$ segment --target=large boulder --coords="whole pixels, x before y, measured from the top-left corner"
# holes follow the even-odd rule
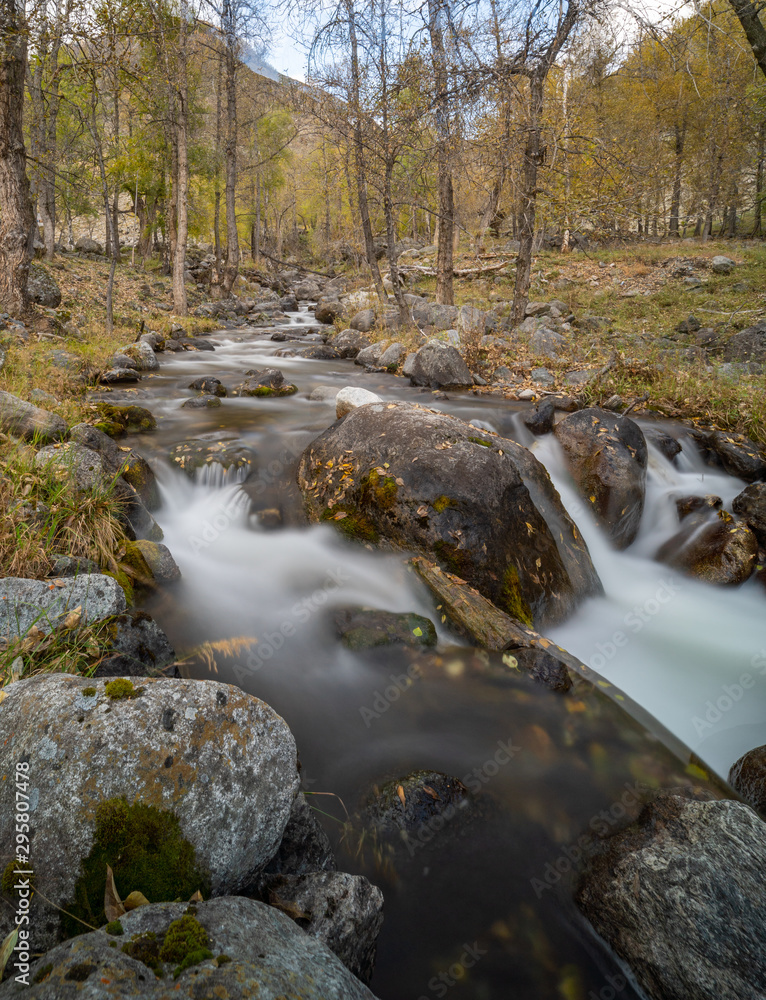
[[[332,347],[339,351],[342,358],[355,358],[359,352],[370,345],[370,338],[364,333],[356,329],[347,329],[340,332],[332,341]]]
[[[54,945],[60,932],[60,913],[44,903],[42,895],[60,904],[82,898],[90,871],[87,862],[94,849],[99,804],[119,798],[169,812],[177,818],[181,836],[194,848],[198,865],[206,872],[214,896],[241,891],[276,852],[287,824],[299,784],[295,743],[287,725],[268,705],[234,687],[207,680],[142,679],[140,688],[124,680],[102,682],[65,675],[42,675],[7,686],[0,710],[0,774],[11,777],[20,759],[28,763],[31,824],[30,855],[45,862],[35,867],[38,890],[32,902],[30,943],[35,951]],[[10,778],[0,784],[0,833],[6,843],[14,842],[14,783]],[[138,888],[152,901],[152,887],[120,884],[119,865],[114,861],[116,886],[126,894]],[[11,930],[12,909],[0,909],[0,936]],[[101,869],[90,875],[100,881]]]
[[[760,364],[766,363],[766,323],[761,322],[737,333],[730,337],[725,346],[723,356],[725,362],[754,362]]]
[[[148,510],[156,510],[160,505],[160,496],[155,474],[145,459],[133,450],[125,451],[118,446],[114,439],[89,423],[79,423],[70,429],[70,439],[99,454],[105,469],[113,476],[119,475],[134,488]]]
[[[66,422],[58,415],[37,407],[7,392],[0,390],[0,430],[27,440],[34,439],[43,444],[60,440],[66,436],[68,429]]]
[[[413,385],[428,386],[433,388],[456,387],[469,387],[474,385],[474,379],[464,360],[456,348],[438,341],[429,341],[414,354],[408,373]]]
[[[695,429],[691,435],[699,447],[703,457],[708,464],[721,466],[730,474],[751,483],[766,477],[766,457],[758,444],[741,434],[718,431],[707,431]]]
[[[48,271],[34,263],[30,263],[27,285],[28,300],[44,307],[56,308],[60,305],[62,296],[58,284]]]
[[[103,254],[103,248],[101,244],[93,238],[87,236],[83,236],[78,238],[74,245],[75,250],[85,253]]]
[[[369,542],[385,541],[399,548],[416,549],[430,558],[435,554],[444,567],[461,576],[512,616],[528,623],[561,621],[585,598],[600,591],[600,584],[584,542],[564,508],[544,468],[525,448],[449,416],[407,403],[376,403],[356,409],[317,438],[303,453],[297,476],[311,520],[332,523],[349,536]]]
[[[734,518],[725,511],[719,511],[711,516],[704,512],[692,514],[685,518],[680,531],[661,546],[656,555],[658,560],[694,577],[712,584],[723,585],[739,585],[748,579],[755,569],[758,553],[758,545],[754,534],[745,523]]]
[[[556,425],[554,433],[563,449],[569,469],[582,496],[590,505],[596,519],[609,536],[616,548],[624,549],[636,538],[645,501],[647,448],[643,433],[634,421],[597,408],[588,408],[569,415]]]
[[[9,978],[0,989],[0,997],[12,997],[21,993],[32,1000],[73,1000],[77,997],[111,998],[140,997],[149,1000],[196,1000],[221,996],[230,1000],[284,1000],[288,997],[303,1000],[375,1000],[373,994],[357,980],[317,935],[305,934],[289,917],[264,903],[243,897],[228,896],[187,906],[186,902],[142,906],[120,918],[119,926],[88,933],[63,943],[32,963],[27,986]]]
[[[133,344],[128,345],[119,349],[118,353],[130,359],[135,365],[139,371],[155,371],[159,369],[159,363],[152,348],[147,342],[139,341]]]
[[[431,327],[437,330],[446,330],[455,328],[458,322],[460,310],[457,306],[433,303],[417,302],[412,305],[412,316],[416,324],[421,327]]]
[[[45,635],[55,629],[70,612],[80,607],[82,623],[96,622],[124,612],[126,608],[126,599],[122,588],[112,577],[99,574],[86,574],[64,580],[63,585],[32,579],[7,577],[0,580],[0,639],[25,635],[34,624]]]
[[[578,903],[595,928],[630,967],[646,993],[655,1000],[716,1000],[766,996],[766,952],[762,946],[766,916],[766,887],[762,876],[766,862],[766,826],[747,805],[732,801],[697,801],[666,793],[644,809],[637,823],[607,840],[604,851],[592,861],[579,886]]]
[[[730,770],[728,778],[729,782],[750,805],[761,813],[766,815],[766,746],[760,746],[750,751],[737,760]]]
[[[755,483],[746,487],[732,502],[732,510],[746,522],[755,535],[760,546],[766,549],[766,483]]]

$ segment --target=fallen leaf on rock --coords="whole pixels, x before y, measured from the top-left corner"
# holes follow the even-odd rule
[[[397,788],[397,793],[402,803],[402,805],[406,807],[406,798],[403,786],[399,785]]]
[[[108,864],[106,867],[106,880],[104,902],[104,910],[108,922],[112,922],[127,912],[121,900],[116,888],[112,869]]]
[[[129,894],[123,903],[124,908],[127,913],[142,906],[151,905],[149,900],[140,891],[136,890]]]

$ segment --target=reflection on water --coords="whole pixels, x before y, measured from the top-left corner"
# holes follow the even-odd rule
[[[182,654],[205,641],[241,638],[235,656],[217,655],[218,676],[264,699],[283,715],[296,735],[307,792],[335,792],[352,814],[374,783],[421,768],[448,772],[479,791],[481,821],[425,834],[411,850],[373,850],[355,827],[343,831],[344,807],[333,797],[312,798],[338,848],[340,867],[367,874],[385,889],[386,914],[373,990],[385,1000],[414,1000],[445,996],[486,1000],[599,997],[620,967],[575,911],[571,899],[572,867],[591,834],[608,832],[634,814],[647,790],[705,781],[704,772],[685,763],[598,689],[584,684],[564,697],[515,674],[500,660],[462,648],[445,629],[428,593],[398,555],[345,542],[330,527],[304,526],[293,481],[297,455],[334,420],[334,404],[307,400],[316,385],[359,384],[385,397],[422,401],[530,445],[515,405],[468,395],[440,401],[411,389],[404,380],[364,372],[347,362],[272,357],[277,344],[225,331],[215,354],[187,354],[163,360],[160,375],[142,382],[146,405],[161,418],[159,431],[137,442],[160,472],[164,504],[157,515],[184,579],[151,607]],[[764,718],[766,675],[711,728],[700,730],[695,720],[751,664],[760,644],[763,596],[754,584],[726,592],[692,582],[651,561],[652,553],[675,529],[671,492],[716,492],[727,501],[739,491],[736,482],[699,466],[687,455],[679,472],[654,453],[642,533],[628,553],[615,553],[606,545],[569,486],[555,442],[550,437],[534,444],[586,539],[606,590],[554,633],[554,638],[635,698],[724,775],[735,756],[763,740],[742,727]],[[389,649],[359,654],[343,647],[335,637],[331,610],[349,604],[425,614],[439,627],[439,647],[433,654]],[[243,489],[214,470],[195,483],[162,462],[170,446],[203,433],[239,441],[256,452],[256,470]],[[232,386],[245,370],[277,365],[302,392],[284,400],[225,399],[217,411],[181,410],[189,381],[212,374]],[[268,530],[275,515],[287,528]],[[640,996],[629,984],[620,996]]]

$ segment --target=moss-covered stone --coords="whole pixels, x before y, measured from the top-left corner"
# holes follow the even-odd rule
[[[124,929],[119,919],[115,919],[107,924],[104,929],[106,933],[115,936],[120,936],[124,934]]]
[[[412,647],[435,646],[437,639],[435,627],[429,619],[414,613],[397,613],[359,608],[346,608],[335,611],[335,623],[337,635],[348,648],[358,650],[393,644],[404,644]]]
[[[441,513],[445,510],[451,507],[456,508],[458,504],[445,495],[441,495],[433,502],[432,506],[436,513]]]
[[[160,960],[167,963],[180,963],[191,953],[200,949],[207,948],[209,942],[207,933],[195,916],[188,914],[172,922],[167,929],[163,943],[159,953]]]
[[[469,436],[468,440],[474,443],[488,448],[492,448],[492,443],[485,439],[473,436]]]
[[[52,971],[53,965],[49,963],[37,970],[32,979],[33,984],[37,984],[46,980]]]
[[[152,588],[155,584],[154,575],[148,563],[140,546],[136,542],[128,541],[125,546],[125,552],[120,561],[120,568],[132,582],[134,587]]]
[[[326,508],[321,517],[322,522],[332,522],[335,527],[348,537],[352,539],[375,544],[379,541],[379,533],[371,521],[362,513],[341,507]]]
[[[529,627],[533,627],[533,618],[530,607],[524,597],[520,584],[518,570],[511,564],[506,571],[503,578],[503,583],[498,604],[504,610],[512,617],[517,619]]]
[[[157,421],[150,411],[142,407],[134,405],[115,405],[99,401],[96,405],[102,418],[100,423],[116,425],[121,428],[121,434],[128,433],[148,432],[156,429]],[[106,433],[110,433],[104,426],[96,425]],[[109,436],[121,436],[112,434]]]
[[[108,698],[114,701],[136,698],[143,693],[143,688],[136,689],[131,681],[126,678],[118,678],[105,684],[105,692]]]
[[[81,864],[81,875],[75,887],[74,899],[63,908],[69,913],[62,914],[62,924],[67,937],[82,933],[83,927],[73,917],[78,917],[93,926],[103,926],[106,922],[103,904],[107,864],[112,868],[117,889],[123,898],[133,891],[141,891],[151,903],[190,898],[197,889],[206,896],[210,890],[209,874],[197,862],[194,847],[182,836],[177,818],[170,812],[137,802],[130,805],[125,798],[114,798],[101,803],[96,809],[96,824],[93,846],[89,855]]]
[[[382,510],[387,511],[392,509],[396,504],[398,489],[394,476],[381,475],[377,470],[373,470],[361,480],[362,493],[361,498],[363,504],[372,503]]]
[[[82,694],[85,697],[94,697],[98,690],[94,687],[90,687],[83,689]]]
[[[161,978],[163,973],[163,966],[159,954],[162,943],[162,939],[152,932],[135,936],[121,947],[122,952],[134,959],[141,962],[154,972],[157,978]]]

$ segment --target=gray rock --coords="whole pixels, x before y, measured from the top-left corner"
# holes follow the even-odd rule
[[[98,454],[101,459],[105,482],[111,477],[119,476],[132,487],[148,510],[157,510],[160,505],[159,489],[154,472],[143,457],[133,450],[127,451],[120,448],[113,439],[92,425],[82,423],[73,426],[70,431],[70,436],[73,441]],[[125,500],[132,500],[131,496],[120,483],[117,489]]]
[[[0,390],[0,430],[28,440],[35,439],[42,443],[60,440],[66,436],[68,429],[66,422],[59,416],[31,404],[7,392]]]
[[[90,559],[63,554],[50,554],[52,566],[49,576],[54,577],[69,577],[78,576],[86,574],[97,574],[101,571],[97,563]]]
[[[458,318],[457,327],[458,331],[469,334],[482,336],[484,334],[487,315],[485,312],[469,305],[465,305],[460,308]]]
[[[554,432],[564,451],[568,466],[582,497],[589,503],[596,518],[617,548],[624,549],[636,538],[645,500],[647,448],[643,432],[633,420],[596,408],[588,408],[569,415],[556,425]]]
[[[731,768],[728,778],[730,784],[751,806],[762,814],[766,814],[766,746],[760,746],[743,755]]]
[[[113,653],[102,660],[94,673],[94,677],[130,677],[156,675],[166,667],[175,662],[175,652],[167,636],[160,626],[145,611],[132,614],[119,615],[115,621],[116,636],[112,644]]]
[[[355,359],[356,364],[366,367],[374,367],[378,366],[385,347],[383,343],[374,343],[369,346],[360,350]]]
[[[459,307],[433,303],[415,303],[412,308],[413,321],[420,327],[432,327],[437,330],[447,330],[453,328],[457,325],[459,314]]]
[[[555,378],[551,372],[545,367],[531,369],[530,376],[534,382],[546,386],[551,386],[555,384]]]
[[[248,446],[236,440],[208,440],[200,438],[179,442],[169,450],[168,457],[172,464],[183,471],[192,478],[200,478],[200,473],[211,467],[220,467],[224,472],[238,474],[235,478],[244,479],[254,465],[256,455]]]
[[[537,328],[530,338],[529,345],[530,349],[535,356],[553,359],[557,358],[559,351],[566,343],[566,338],[561,334],[544,326]]]
[[[758,544],[753,533],[745,523],[734,518],[726,512],[720,511],[711,517],[704,509],[700,512],[685,518],[680,530],[660,547],[654,558],[689,575],[715,585],[738,585],[744,582],[752,575],[757,562]]]
[[[406,351],[405,346],[397,341],[388,346],[380,357],[378,362],[381,367],[391,370],[396,368],[399,364]]]
[[[695,429],[690,433],[699,447],[704,459],[710,464],[721,465],[730,474],[751,483],[766,477],[766,457],[758,444],[740,434],[717,431],[711,432]]]
[[[317,386],[309,395],[308,399],[315,401],[333,402],[336,398],[339,390],[331,386]]]
[[[217,408],[222,406],[221,399],[216,395],[203,394],[188,399],[182,404],[182,408]]]
[[[92,849],[97,805],[119,795],[174,812],[183,836],[195,847],[197,862],[210,872],[213,896],[236,892],[252,883],[255,874],[274,855],[281,840],[299,784],[295,743],[287,725],[269,706],[234,687],[207,680],[144,679],[135,697],[112,700],[106,695],[104,684],[67,675],[42,675],[7,686],[0,716],[0,773],[10,773],[19,759],[29,760],[34,821],[30,838],[31,856],[46,859],[36,873],[38,890],[50,899],[61,901],[72,899],[81,861]],[[36,895],[31,905],[30,946],[36,951],[55,943],[60,915]],[[13,782],[0,786],[0,836],[13,842]],[[4,938],[10,928],[11,910],[0,911],[0,932]],[[95,686],[94,696],[82,692]]]
[[[365,309],[357,312],[350,321],[351,328],[363,333],[369,333],[374,327],[376,318],[374,309]]]
[[[302,875],[272,875],[264,879],[265,901],[291,914],[300,912],[299,925],[306,934],[319,940],[335,954],[349,971],[364,983],[369,983],[374,968],[377,940],[383,920],[383,894],[364,877],[333,871],[319,871]]]
[[[166,583],[173,582],[181,578],[181,571],[168,548],[163,544],[144,539],[138,539],[135,544],[151,570],[154,580],[159,583]]]
[[[331,324],[337,319],[343,317],[344,308],[340,301],[336,298],[322,298],[317,303],[315,310],[315,317],[318,322],[325,324]]]
[[[55,406],[59,404],[59,401],[56,397],[42,389],[38,388],[33,388],[29,394],[29,401],[36,405],[41,404],[44,406]]]
[[[413,385],[429,386],[434,388],[455,387],[469,387],[474,385],[473,377],[461,355],[455,347],[431,340],[416,352],[410,370],[410,377]]]
[[[295,997],[304,1000],[375,1000],[374,996],[317,937],[303,932],[294,922],[274,908],[244,897],[229,896],[196,903],[194,916],[207,933],[209,953],[213,956],[226,956],[230,961],[208,959],[181,972],[177,979],[173,979],[175,962],[164,965],[162,978],[158,978],[146,965],[122,952],[121,944],[149,935],[162,940],[171,922],[182,918],[188,909],[185,903],[167,903],[141,907],[120,918],[124,934],[116,938],[99,931],[83,934],[55,948],[33,963],[31,981],[40,973],[42,981],[27,988],[9,978],[0,988],[0,997],[11,997],[21,993],[33,1000],[103,1000],[133,996],[154,1000],[197,1000],[222,996],[231,1000],[284,1000]]]
[[[125,369],[137,371],[139,367],[138,362],[124,354],[116,354],[112,356],[111,364],[114,369]]]
[[[587,385],[597,377],[597,373],[592,370],[578,370],[580,371],[571,372],[566,375],[564,379],[565,384],[577,388]]]
[[[766,953],[763,948],[763,929],[766,924],[766,890],[762,876],[766,859],[766,826],[747,805],[732,801],[696,801],[665,793],[644,809],[637,824],[606,840],[604,852],[591,863],[580,884],[577,902],[597,931],[629,965],[646,993],[657,1000],[717,1000],[766,996]]]
[[[717,255],[712,260],[711,267],[714,273],[726,275],[730,273],[736,266],[736,262],[725,256],[721,255]]]
[[[541,302],[529,302],[526,307],[525,312],[525,317],[532,317],[543,316],[549,314],[551,308],[549,303]]]
[[[74,246],[75,250],[85,253],[90,253],[103,254],[103,246],[96,240],[86,236],[82,236],[76,241]]]
[[[355,410],[327,430],[304,451],[299,464],[298,479],[310,520],[321,521],[330,498],[336,498],[343,482],[344,499],[337,512],[347,514],[337,525],[351,536],[438,555],[441,562],[511,614],[526,620],[563,620],[587,595],[601,591],[588,552],[542,466],[525,448],[455,418],[406,403],[374,403]],[[352,470],[338,466],[337,455],[351,455]],[[325,469],[331,457],[335,467]]]
[[[159,363],[152,347],[144,341],[139,342],[120,348],[118,353],[126,356],[132,360],[141,372],[155,371],[159,369]]]
[[[27,285],[27,293],[30,301],[42,306],[50,308],[56,308],[60,305],[62,296],[60,288],[54,278],[42,267],[35,263],[30,263]]]
[[[378,403],[382,401],[380,397],[374,393],[362,388],[351,386],[346,386],[339,391],[336,397],[336,417],[339,419],[355,409],[359,407],[373,403]]]
[[[24,635],[33,624],[44,633],[48,634],[67,613],[81,606],[83,622],[99,621],[121,613],[126,609],[125,593],[113,577],[97,574],[87,574],[68,579],[63,587],[53,585],[48,581],[9,577],[0,580],[0,637]]]
[[[555,404],[549,399],[543,399],[536,405],[532,411],[524,415],[523,422],[532,433],[536,435],[541,435],[549,433],[553,430],[555,415]]]
[[[724,350],[724,361],[730,363],[734,362],[766,364],[766,323],[762,322],[745,329],[733,335],[726,344]]]
[[[355,358],[361,350],[370,346],[370,338],[357,329],[347,329],[338,334],[332,341],[331,346],[340,352],[340,356],[346,358]]]
[[[188,388],[201,392],[222,397],[226,397],[227,391],[221,382],[217,378],[210,376],[203,376],[193,381]]]
[[[294,394],[297,390],[296,386],[286,381],[280,369],[270,368],[259,371],[250,371],[246,373],[249,377],[233,389],[231,395],[236,396],[244,396],[262,398],[280,397]]]
[[[74,441],[70,441],[60,445],[49,445],[39,450],[35,458],[35,465],[38,469],[49,468],[60,471],[73,479],[78,489],[84,491],[104,490],[108,487],[110,478],[98,453]]]
[[[141,377],[139,373],[136,369],[119,367],[113,367],[102,373],[99,381],[103,384],[107,385],[129,383],[140,381]]]
[[[294,291],[295,298],[301,300],[316,301],[319,297],[321,293],[320,285],[310,280],[304,280],[295,286]]]
[[[297,876],[320,871],[337,871],[337,866],[329,839],[316,818],[315,812],[309,805],[305,795],[301,791],[294,801],[287,825],[277,852],[264,869],[263,875],[281,874]]]
[[[766,483],[761,482],[748,485],[732,502],[732,510],[744,519],[755,535],[760,546],[766,549]]]

